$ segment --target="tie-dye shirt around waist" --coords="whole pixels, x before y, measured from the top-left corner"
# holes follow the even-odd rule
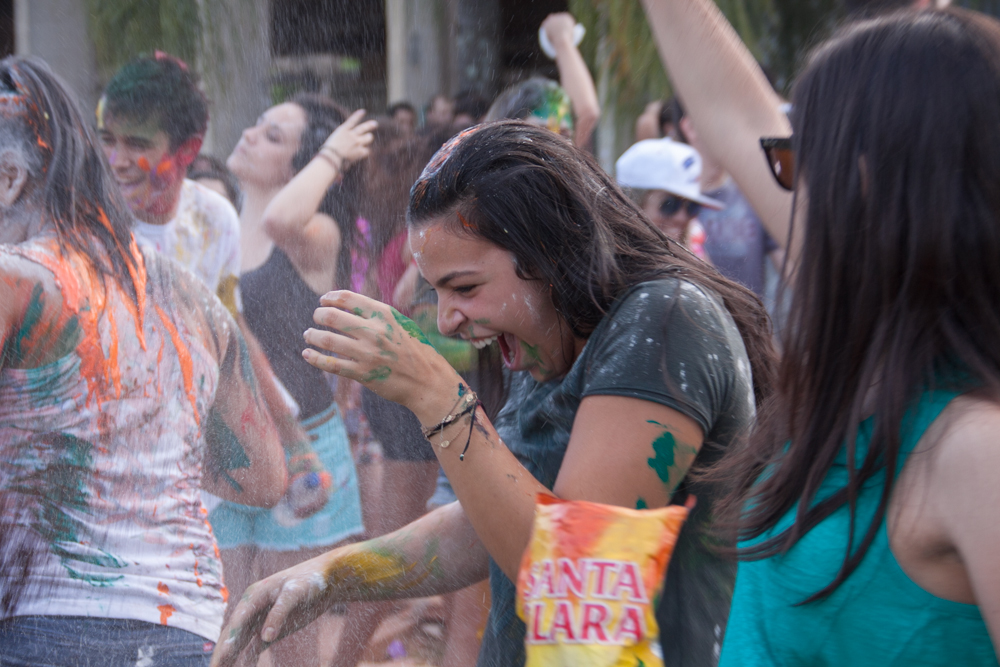
[[[187,298],[212,300],[206,289],[183,297],[176,295],[178,274],[150,254],[140,266],[138,307],[107,277],[104,290],[79,256],[66,251],[62,258],[53,239],[0,248],[52,270],[63,299],[64,331],[78,331],[79,341],[71,352],[49,365],[28,369],[0,368],[0,591],[10,596],[0,611],[9,615],[66,615],[140,620],[179,628],[215,641],[219,635],[225,600],[220,558],[200,500],[204,441],[199,428],[212,403],[219,376],[218,362],[205,344],[220,334],[188,330],[194,320],[178,316],[173,305]],[[32,312],[29,308],[18,336],[30,336]]]

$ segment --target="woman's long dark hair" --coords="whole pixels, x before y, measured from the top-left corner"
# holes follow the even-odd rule
[[[803,244],[773,402],[762,413],[750,447],[732,451],[716,473],[736,482],[728,502],[729,516],[737,516],[742,539],[759,538],[775,527],[780,518],[795,507],[794,526],[741,552],[747,558],[767,557],[787,551],[807,532],[846,504],[850,510],[852,535],[845,536],[844,559],[836,578],[806,601],[816,600],[833,592],[860,563],[884,521],[900,456],[901,428],[905,412],[926,388],[964,390],[978,385],[1000,396],[1000,69],[1000,23],[979,14],[952,10],[903,14],[846,27],[816,52],[794,90],[793,126],[806,205]],[[857,500],[863,484],[884,469],[877,514],[853,539]],[[848,486],[818,503],[815,496],[837,456],[846,446]],[[867,454],[854,465],[858,424],[869,414],[877,415]]]
[[[10,57],[0,62],[0,97],[8,98],[7,110],[22,109],[20,113],[7,115],[1,122],[10,130],[21,135],[26,153],[38,158],[38,170],[32,169],[31,180],[42,185],[41,197],[50,222],[55,228],[61,243],[89,259],[101,278],[111,276],[132,299],[136,301],[140,258],[131,235],[132,217],[112,177],[90,123],[86,121],[74,96],[42,60],[22,57]]]
[[[760,301],[750,291],[730,281],[655,228],[589,154],[553,132],[522,121],[508,120],[479,125],[458,135],[437,153],[411,192],[408,220],[413,227],[446,217],[455,230],[476,235],[514,254],[518,277],[549,284],[555,309],[577,337],[588,338],[616,301],[626,290],[642,282],[674,275],[718,293],[739,328],[750,359],[757,399],[767,396],[771,384],[773,353],[769,321]]]
[[[318,210],[332,217],[339,226],[341,244],[337,260],[336,279],[338,288],[350,289],[351,284],[352,262],[352,252],[359,248],[357,221],[358,213],[358,198],[361,191],[362,165],[353,165],[348,168],[340,181],[329,188]],[[292,172],[297,173],[315,157],[328,137],[348,116],[345,110],[327,97],[312,93],[300,93],[289,100],[305,111],[307,121],[300,138],[300,145],[291,162]]]

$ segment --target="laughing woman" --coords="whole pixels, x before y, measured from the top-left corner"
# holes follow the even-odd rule
[[[699,502],[677,545],[659,611],[667,664],[713,664],[732,589],[733,568],[713,555],[700,532],[712,510],[713,490],[688,481],[688,470],[711,462],[746,433],[755,413],[754,391],[766,395],[773,366],[769,327],[762,305],[750,292],[725,279],[654,228],[590,157],[550,131],[515,120],[478,126],[458,136],[438,152],[412,190],[409,212],[410,242],[422,274],[439,292],[439,330],[482,345],[497,340],[512,379],[506,405],[492,425],[462,380],[410,322],[387,306],[343,290],[326,295],[315,321],[340,333],[309,329],[306,343],[334,354],[303,352],[312,365],[359,381],[386,398],[403,404],[418,416],[459,499],[390,535],[332,551],[252,586],[234,614],[227,637],[216,653],[215,664],[230,664],[246,645],[253,652],[309,623],[335,602],[428,595],[459,589],[490,576],[494,601],[478,664],[523,665],[524,625],[515,617],[513,581],[531,531],[537,493],[631,507],[658,507],[696,495]]]

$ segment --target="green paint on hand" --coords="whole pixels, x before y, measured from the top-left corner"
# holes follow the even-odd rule
[[[648,509],[648,505],[644,498],[639,497],[636,503],[636,510],[643,510]]]
[[[353,314],[354,314],[359,317],[363,317],[363,311],[360,307],[356,307],[352,309]]]
[[[392,371],[390,367],[385,365],[374,368],[361,378],[362,382],[382,381],[390,377]]]
[[[412,320],[403,315],[393,308],[392,313],[399,326],[411,337],[429,346],[433,346],[424,333]]]

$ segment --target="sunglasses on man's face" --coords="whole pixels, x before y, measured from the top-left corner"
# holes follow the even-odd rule
[[[766,156],[768,164],[773,175],[779,186],[788,191],[794,190],[795,155],[793,150],[791,137],[766,137],[760,139],[760,144]]]
[[[659,208],[661,214],[665,217],[671,217],[678,213],[685,205],[687,215],[691,217],[696,217],[701,210],[702,205],[692,201],[671,195],[666,198],[661,204]]]

